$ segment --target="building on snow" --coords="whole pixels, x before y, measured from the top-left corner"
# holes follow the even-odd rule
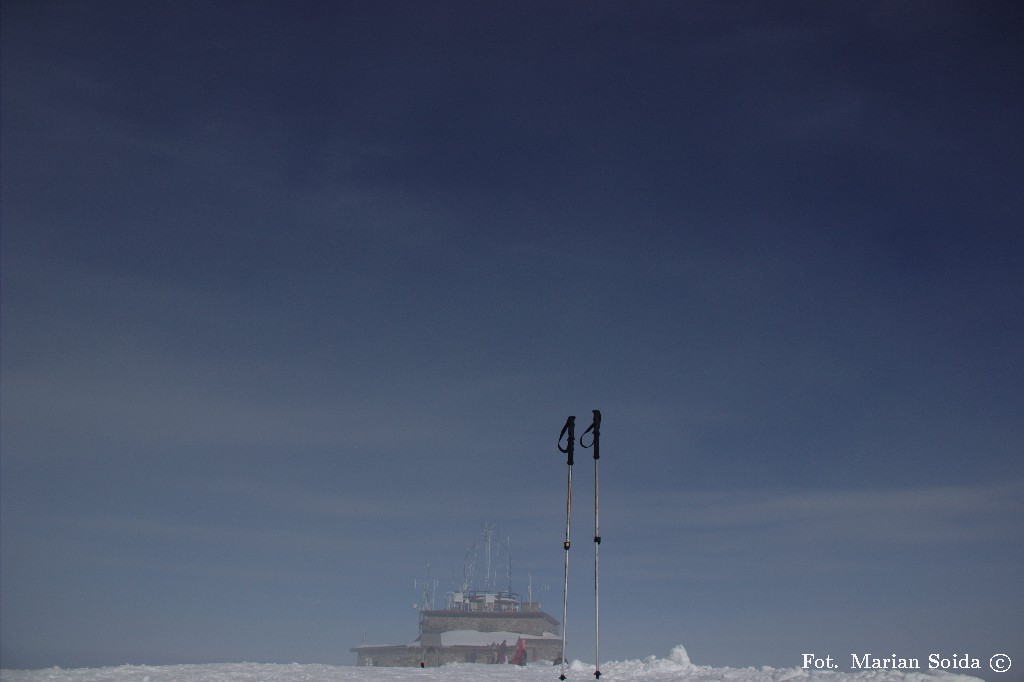
[[[492,542],[493,528],[485,528],[482,534],[485,539],[484,585],[479,589],[471,589],[473,569],[476,564],[476,544],[467,552],[462,589],[447,594],[445,608],[435,610],[429,580],[425,583],[419,615],[419,636],[409,644],[372,645],[364,644],[351,648],[357,655],[357,666],[378,666],[434,667],[456,662],[462,663],[523,664],[536,661],[560,662],[562,653],[558,621],[540,609],[540,604],[531,600],[522,603],[518,594],[511,591],[511,578],[509,574],[509,591],[496,591],[491,571],[491,554],[494,543],[505,548],[507,558],[507,544]]]

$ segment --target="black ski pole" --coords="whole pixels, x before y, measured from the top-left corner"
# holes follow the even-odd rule
[[[559,435],[558,450],[567,455],[568,472],[565,539],[563,544],[565,553],[564,566],[563,609],[561,655],[559,680],[565,680],[565,654],[567,607],[568,572],[570,541],[570,527],[572,492],[572,477],[573,455],[575,440],[575,416],[569,416]],[[567,438],[565,449],[561,445],[563,436]]]
[[[593,421],[590,427],[581,435],[580,443],[583,448],[593,447],[594,472],[594,585],[595,621],[595,669],[594,676],[599,680],[601,676],[600,665],[600,630],[599,607],[599,548],[601,541],[599,530],[598,462],[600,455],[600,436],[601,414],[596,408],[593,412]],[[593,431],[593,440],[591,446],[584,445],[583,436]]]

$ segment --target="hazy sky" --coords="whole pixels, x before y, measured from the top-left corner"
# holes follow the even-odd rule
[[[227,661],[352,663],[358,642],[409,642],[417,635],[414,580],[430,571],[446,590],[485,522],[510,539],[515,587],[525,593],[528,574],[545,608],[560,618],[566,465],[555,444],[565,416],[602,409],[602,653],[606,659],[663,655],[682,642],[697,664],[795,666],[804,652],[911,656],[1010,653],[1019,663],[1003,682],[1024,670],[1024,10],[1019,2],[59,2],[2,1],[2,667]],[[577,457],[568,656],[592,658],[592,459]]]

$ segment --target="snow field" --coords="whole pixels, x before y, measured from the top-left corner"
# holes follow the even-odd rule
[[[83,669],[0,670],[0,682],[391,682],[411,680],[429,682],[558,682],[559,667],[548,664],[533,664],[523,667],[507,665],[453,664],[438,668],[387,668],[301,664],[270,664],[235,663],[225,664],[152,666],[138,665]],[[797,682],[981,682],[978,678],[938,671],[932,672],[881,670],[852,673],[815,671],[798,668],[715,668],[691,664],[684,646],[676,646],[667,658],[648,657],[642,660],[611,661],[601,664],[601,682],[782,682],[790,680]],[[567,666],[566,677],[571,682],[593,681],[594,664],[574,661]]]

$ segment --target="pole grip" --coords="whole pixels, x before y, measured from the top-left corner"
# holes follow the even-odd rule
[[[563,453],[567,454],[567,465],[571,467],[574,463],[575,428],[575,416],[569,416],[561,430],[558,443],[558,449]],[[566,438],[566,446],[564,449],[561,444],[563,438]]]
[[[595,409],[593,411],[593,420],[591,424],[580,437],[580,446],[587,449],[593,448],[593,456],[595,460],[599,459],[599,445],[600,433],[601,415],[600,411]],[[589,446],[584,442],[584,438],[589,433],[593,434]]]
[[[592,425],[593,433],[593,457],[596,461],[600,457],[599,450],[600,434],[601,418],[601,414],[599,410],[595,409],[593,411],[593,421]]]

